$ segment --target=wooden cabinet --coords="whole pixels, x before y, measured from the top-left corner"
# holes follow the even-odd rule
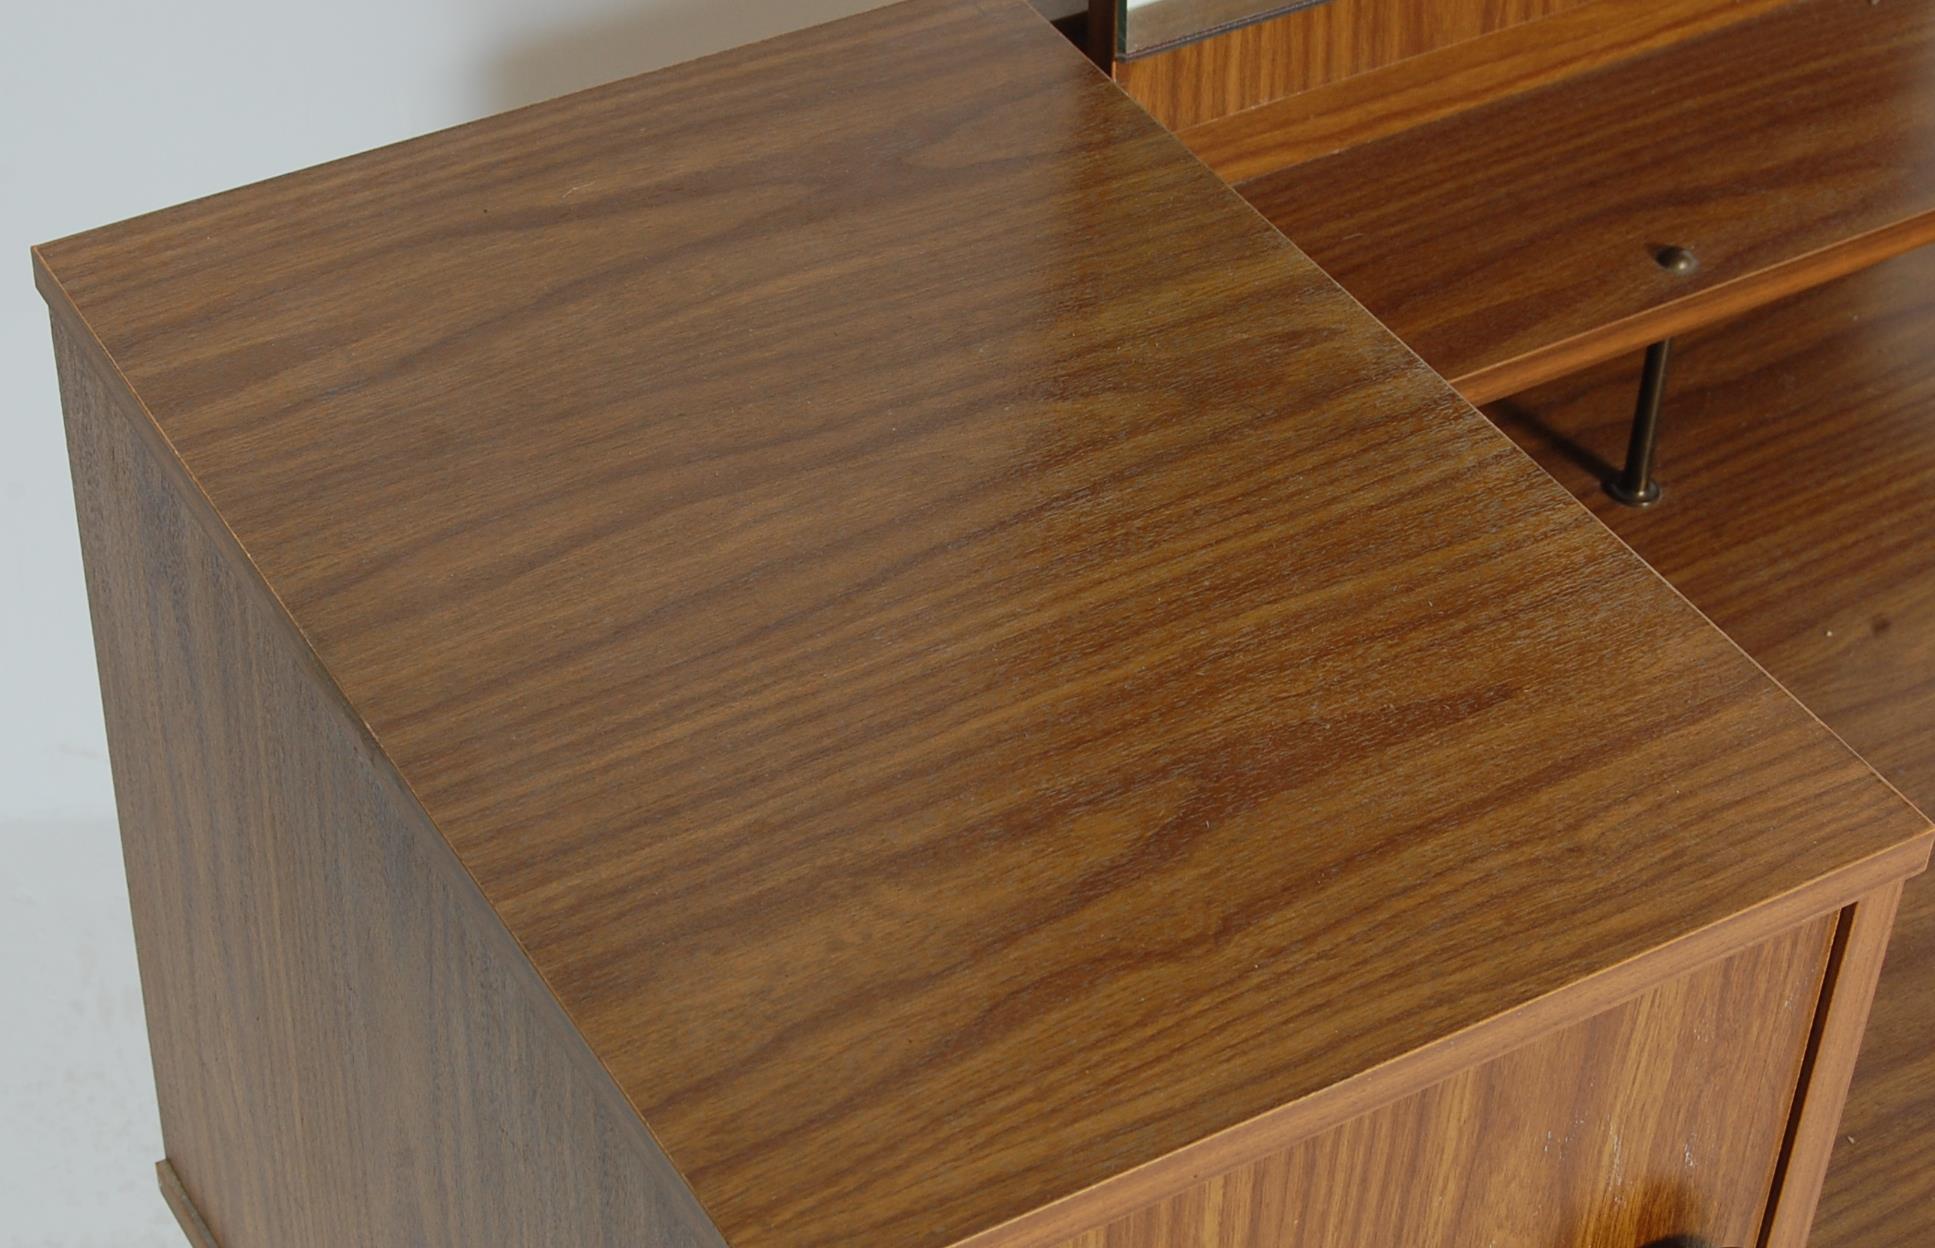
[[[1619,361],[1522,396],[1494,411],[1503,428],[1862,755],[1923,809],[1935,806],[1935,675],[1927,640],[1935,635],[1935,569],[1923,541],[1935,525],[1935,356],[1935,250],[1925,249],[1683,340],[1675,375],[1664,471],[1674,492],[1670,506],[1639,511],[1619,506],[1601,489],[1592,464],[1617,461],[1631,411],[1632,361]],[[1907,886],[1833,1156],[1811,1248],[1925,1243],[1935,1235],[1935,880],[1925,874]],[[1816,488],[1800,492],[1757,489],[1775,473],[1796,463],[1816,466]]]
[[[1578,1024],[1560,1030],[1070,1241],[1069,1248],[1348,1248],[1368,1244],[1427,1244],[1476,1248],[1497,1244],[1608,1248],[1671,1241],[1758,1244],[1834,936],[1834,923],[1823,918],[1658,987]]]
[[[52,310],[168,1156],[163,1183],[192,1236],[223,1248],[382,1245],[1010,1248],[1405,1243],[1588,1245],[1675,1233],[1801,1243],[1902,883],[1928,860],[1928,821],[1023,4],[920,0],[45,245],[35,271]]]

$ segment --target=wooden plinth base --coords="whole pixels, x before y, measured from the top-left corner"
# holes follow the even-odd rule
[[[165,1159],[157,1163],[157,1178],[163,1196],[193,1248],[220,1248],[170,1163]]]

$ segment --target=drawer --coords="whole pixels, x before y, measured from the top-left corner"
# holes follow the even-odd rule
[[[1835,917],[1830,914],[1655,988],[1624,1003],[1063,1244],[1061,1248],[1629,1248],[1666,1243],[1741,1245],[1756,1243],[1769,1201],[1833,944]]]

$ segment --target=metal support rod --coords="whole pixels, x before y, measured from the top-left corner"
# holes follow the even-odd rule
[[[1614,499],[1629,506],[1644,507],[1655,503],[1661,497],[1661,487],[1653,476],[1653,464],[1672,344],[1671,338],[1653,344],[1647,349],[1637,405],[1632,425],[1624,469],[1605,487]]]

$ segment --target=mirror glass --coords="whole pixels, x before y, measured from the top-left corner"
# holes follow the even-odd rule
[[[1131,56],[1154,51],[1220,32],[1247,23],[1328,2],[1324,0],[1121,0],[1117,18],[1118,55]]]

